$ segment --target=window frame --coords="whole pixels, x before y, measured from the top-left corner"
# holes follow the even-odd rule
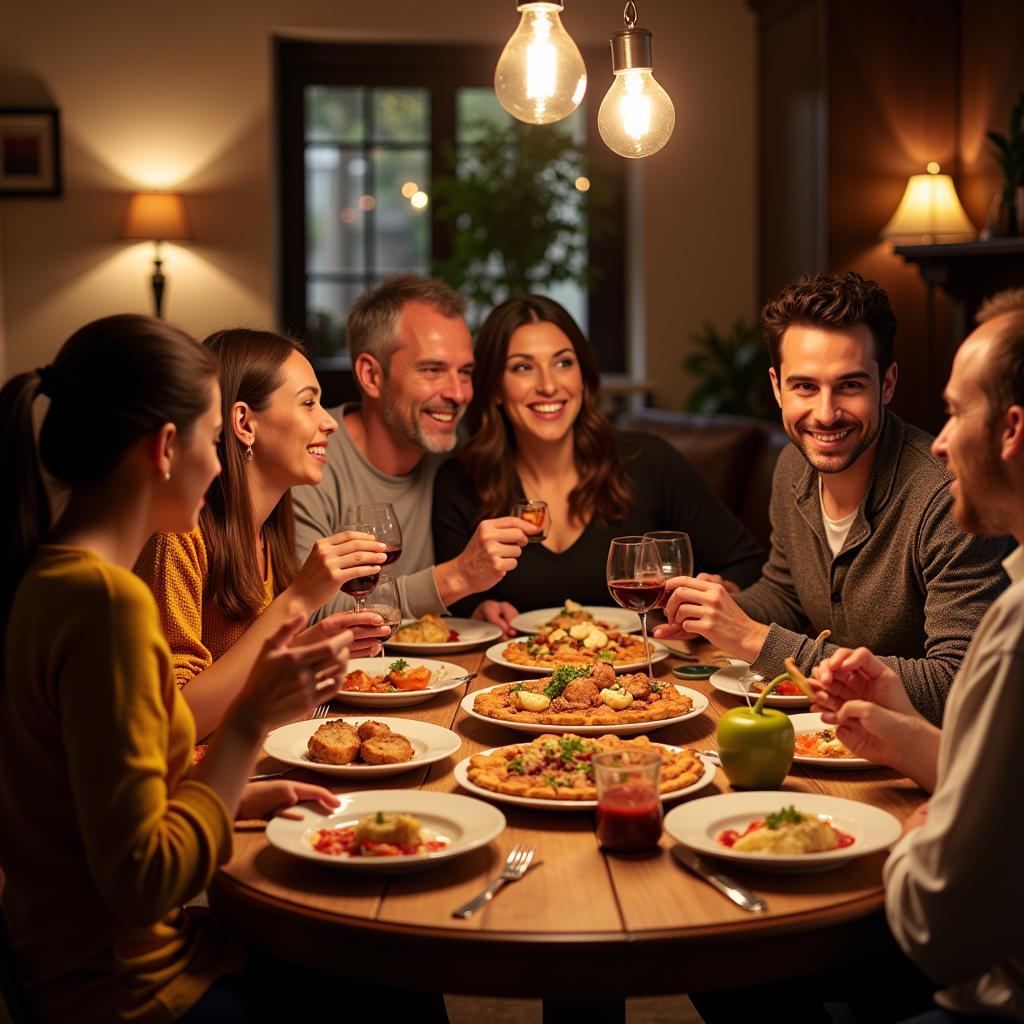
[[[276,155],[278,178],[279,253],[278,279],[280,321],[287,332],[304,339],[307,334],[304,97],[307,85],[383,88],[418,87],[430,90],[430,169],[432,181],[450,172],[444,157],[444,141],[456,139],[456,90],[467,87],[492,87],[497,52],[493,46],[471,45],[325,43],[275,37],[274,44]],[[596,239],[589,237],[590,263],[600,268],[603,277],[588,294],[590,341],[603,372],[620,373],[629,372],[626,336],[625,255],[625,165],[601,143],[597,128],[598,99],[594,96],[595,68],[608,67],[607,49],[587,48],[581,51],[588,68],[587,142],[585,147],[592,177],[600,178],[607,199],[603,215],[608,229]],[[452,226],[437,221],[431,212],[431,260],[443,260],[452,253]],[[342,370],[350,366],[347,356],[316,359],[317,369]]]

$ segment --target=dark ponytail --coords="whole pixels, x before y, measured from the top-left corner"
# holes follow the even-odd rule
[[[137,315],[120,315],[93,321],[70,337],[50,366],[12,378],[0,392],[0,473],[11,488],[0,504],[0,559],[0,629],[6,622],[18,583],[50,528],[50,507],[39,463],[57,483],[73,489],[103,482],[135,443],[170,421],[186,439],[196,420],[207,408],[217,367],[212,355],[183,332],[159,320]],[[51,399],[40,430],[37,454],[33,431],[32,402],[41,393]]]

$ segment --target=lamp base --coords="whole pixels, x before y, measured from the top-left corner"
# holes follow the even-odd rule
[[[157,250],[157,254],[154,259],[154,271],[151,277],[151,282],[154,299],[154,316],[159,319],[162,318],[163,297],[165,285],[165,277],[162,271],[162,260],[159,255],[159,250]]]

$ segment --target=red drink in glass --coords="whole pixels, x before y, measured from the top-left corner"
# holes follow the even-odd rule
[[[654,579],[623,579],[608,581],[608,587],[611,595],[620,606],[639,612],[645,612],[654,607],[664,593],[664,579],[659,577]]]
[[[599,799],[597,814],[597,838],[602,846],[613,850],[633,852],[651,849],[658,844],[662,830],[662,808],[658,796],[645,784],[627,783],[608,787]]]
[[[402,550],[402,545],[388,545],[384,551],[385,561],[382,568],[394,563],[401,556]]]

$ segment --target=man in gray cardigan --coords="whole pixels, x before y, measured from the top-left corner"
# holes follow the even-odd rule
[[[759,581],[732,597],[715,578],[679,578],[665,612],[669,623],[656,631],[659,636],[700,634],[768,679],[783,670],[783,659],[792,656],[804,672],[842,645],[872,648],[899,675],[913,703],[931,722],[940,723],[949,687],[983,614],[1009,582],[1000,564],[1010,548],[1008,540],[966,536],[953,521],[948,472],[930,452],[932,438],[888,411],[898,373],[892,356],[896,322],[884,290],[854,273],[806,275],[767,304],[761,318],[772,356],[771,381],[792,446],[779,455],[771,497],[772,549]],[[829,629],[832,643],[814,637]]]
[[[348,315],[347,334],[354,374],[364,400],[331,410],[340,427],[328,446],[321,484],[293,488],[297,552],[302,562],[318,539],[338,533],[346,522],[353,522],[358,504],[387,503],[393,504],[403,533],[403,551],[391,570],[398,578],[403,612],[408,615],[443,614],[454,601],[491,588],[516,564],[529,535],[537,529],[512,515],[482,522],[462,552],[455,558],[435,566],[430,514],[434,478],[440,464],[455,446],[457,426],[472,396],[473,339],[463,318],[465,299],[441,282],[409,273],[390,278],[357,299]],[[342,596],[315,614],[314,619],[347,607]]]

